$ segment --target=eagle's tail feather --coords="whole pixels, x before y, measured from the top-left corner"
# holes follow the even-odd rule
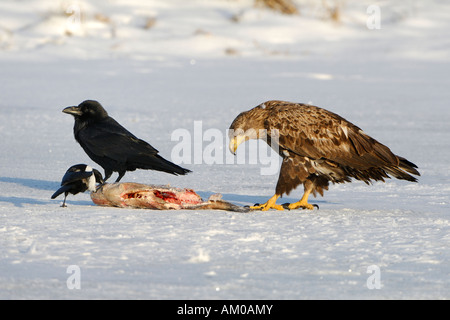
[[[413,163],[402,157],[398,156],[397,156],[399,160],[399,167],[407,172],[415,175],[420,176],[420,173],[415,169],[419,168]]]
[[[402,157],[396,156],[399,160],[399,164],[398,166],[385,168],[386,172],[398,179],[405,180],[413,182],[417,182],[418,180],[414,177],[409,174],[420,176],[420,174],[417,169],[416,171],[417,166],[413,163]]]

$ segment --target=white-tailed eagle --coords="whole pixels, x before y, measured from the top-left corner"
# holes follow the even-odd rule
[[[273,208],[277,210],[303,208],[312,210],[316,205],[312,205],[307,201],[310,193],[323,195],[324,190],[328,190],[329,182],[336,183],[351,182],[351,177],[369,184],[373,181],[383,181],[391,176],[399,179],[417,182],[417,179],[409,174],[420,176],[416,165],[402,157],[393,154],[389,148],[369,136],[358,127],[336,114],[319,107],[306,104],[277,101],[268,101],[236,116],[230,127],[230,151],[235,154],[238,147],[242,142],[251,139],[263,139],[276,150],[283,159],[279,176],[274,195],[264,205],[256,205],[251,209],[262,210]],[[276,204],[277,199],[284,194],[288,194],[300,184],[304,184],[304,193],[300,201],[287,205],[280,205]],[[278,143],[272,143],[276,135]]]

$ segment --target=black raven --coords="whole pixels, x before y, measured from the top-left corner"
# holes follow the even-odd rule
[[[158,155],[158,151],[145,141],[139,139],[122,126],[108,114],[98,101],[91,100],[87,100],[76,106],[66,107],[63,112],[73,115],[75,119],[74,132],[75,138],[90,158],[101,166],[105,172],[104,182],[115,172],[119,174],[116,182],[120,181],[127,171],[133,171],[137,169],[148,169],[166,172],[176,175],[184,175],[192,171],[183,168],[169,161]]]
[[[66,207],[66,198],[69,193],[74,195],[78,193],[88,191],[96,191],[96,182],[103,184],[104,182],[101,174],[98,170],[94,169],[89,166],[85,164],[76,164],[78,165],[71,166],[66,172],[62,179],[61,186],[51,197],[51,199],[54,199],[64,192],[65,196],[64,201],[61,207]]]

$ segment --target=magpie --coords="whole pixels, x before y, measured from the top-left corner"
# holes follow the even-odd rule
[[[63,109],[63,112],[74,116],[75,120],[74,129],[74,135],[76,140],[81,146],[90,158],[104,169],[105,173],[104,182],[110,177],[114,171],[119,173],[116,182],[120,181],[127,171],[133,171],[137,169],[147,169],[160,171],[176,175],[184,175],[192,171],[183,168],[165,159],[159,155],[157,150],[148,143],[138,138],[126,129],[110,116],[98,101],[92,100],[87,100],[76,106],[71,106]]]
[[[66,172],[62,179],[61,186],[51,197],[51,199],[54,199],[64,192],[65,197],[64,201],[61,207],[66,207],[66,198],[69,193],[74,195],[78,193],[88,191],[96,191],[96,183],[104,184],[104,181],[101,174],[98,170],[94,169],[89,166],[85,164],[78,164],[70,167]]]

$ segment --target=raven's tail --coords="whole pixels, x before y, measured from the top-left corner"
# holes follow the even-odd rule
[[[148,169],[160,171],[176,175],[185,175],[188,173],[192,172],[191,170],[183,168],[165,159],[157,154],[152,156],[151,161],[140,162],[139,168],[144,169]]]

